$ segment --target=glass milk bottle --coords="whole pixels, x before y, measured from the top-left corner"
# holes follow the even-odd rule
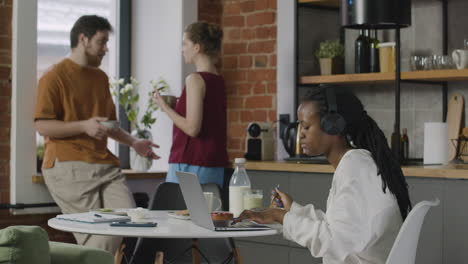
[[[235,170],[231,178],[229,186],[229,203],[230,209],[229,211],[233,213],[234,217],[237,217],[244,210],[243,199],[243,195],[244,191],[250,190],[251,184],[248,176],[245,169],[245,164],[246,160],[243,158],[235,158]]]

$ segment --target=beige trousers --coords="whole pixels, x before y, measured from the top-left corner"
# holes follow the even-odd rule
[[[64,214],[84,212],[100,208],[127,208],[136,207],[131,193],[126,184],[125,177],[117,166],[106,164],[97,164],[75,161],[69,161],[59,162],[57,159],[53,168],[43,169],[43,173],[46,184],[53,198]],[[115,254],[123,238],[119,237],[93,235],[74,233],[76,239],[78,244],[103,249]]]

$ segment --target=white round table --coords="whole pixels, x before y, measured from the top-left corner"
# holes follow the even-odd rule
[[[246,231],[214,231],[206,229],[196,225],[191,221],[178,219],[168,216],[167,211],[149,211],[148,215],[145,220],[157,222],[157,227],[114,227],[109,225],[109,223],[83,223],[52,218],[48,221],[48,225],[55,229],[64,231],[100,235],[119,236],[126,237],[159,238],[216,238],[239,237],[244,237],[265,236],[278,234],[278,230],[275,228],[268,230]]]

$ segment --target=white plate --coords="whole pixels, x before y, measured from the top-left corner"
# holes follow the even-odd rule
[[[173,218],[185,220],[189,220],[191,219],[189,215],[181,215],[177,214],[174,212],[170,212],[166,213],[169,214],[167,215]]]

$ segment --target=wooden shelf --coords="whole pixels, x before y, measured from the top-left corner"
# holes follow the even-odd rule
[[[309,84],[332,83],[348,83],[353,84],[378,83],[391,82],[395,80],[395,73],[365,73],[361,74],[346,74],[332,75],[302,76],[299,80],[301,84]],[[402,72],[401,75],[402,80],[423,81],[464,81],[468,80],[468,69],[459,70],[453,69],[446,70],[415,71],[407,72]]]
[[[340,1],[341,0],[298,0],[298,3],[301,4],[306,4],[320,6],[328,7],[339,8],[341,4]]]

